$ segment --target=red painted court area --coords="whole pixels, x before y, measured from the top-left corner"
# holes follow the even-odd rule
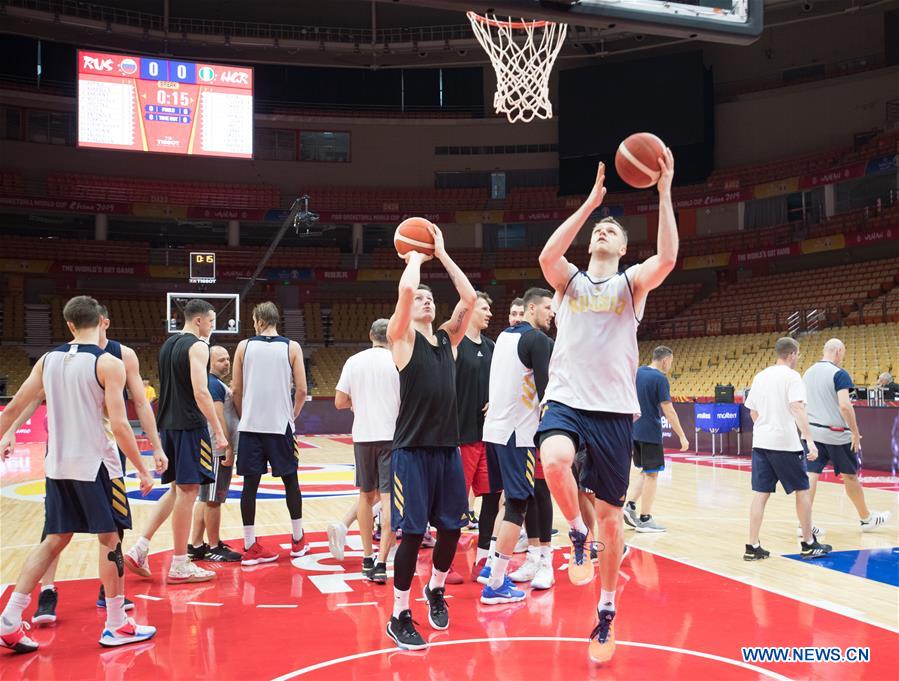
[[[397,651],[383,631],[392,606],[392,588],[363,581],[357,574],[362,552],[348,550],[343,564],[331,559],[323,533],[309,533],[313,551],[291,564],[285,550],[277,563],[243,569],[239,564],[213,565],[219,577],[212,583],[168,587],[160,581],[128,577],[128,595],[136,601],[136,620],[158,626],[159,634],[147,643],[107,651],[97,644],[105,613],[94,606],[98,580],[59,582],[58,623],[31,631],[43,648],[29,656],[0,651],[0,679],[130,679],[191,678],[430,679],[656,679],[875,679],[894,678],[898,635],[883,629],[636,549],[623,562],[618,593],[617,652],[610,665],[598,669],[587,660],[585,639],[593,625],[599,581],[584,587],[571,586],[563,569],[565,550],[556,550],[557,584],[552,590],[531,593],[524,602],[505,606],[481,606],[478,601],[480,586],[470,582],[448,589],[451,624],[446,633],[430,630],[423,601],[413,602],[413,615],[431,648],[417,653]],[[869,664],[743,663],[740,655],[743,646],[869,646]],[[154,575],[162,575],[171,557],[167,552],[150,558]],[[422,578],[430,572],[430,551],[422,551],[417,575]],[[466,560],[473,558],[472,536],[464,536]],[[271,546],[288,541],[287,535],[267,539]],[[412,596],[419,596],[422,582],[415,579]],[[0,606],[9,598],[9,587],[0,598]],[[456,565],[471,564],[459,556]]]

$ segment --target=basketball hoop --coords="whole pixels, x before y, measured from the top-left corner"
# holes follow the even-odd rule
[[[552,106],[549,96],[549,77],[566,35],[568,25],[549,21],[502,20],[490,15],[482,16],[470,10],[467,15],[477,39],[489,56],[497,78],[497,86],[494,98],[495,113],[506,115],[509,122],[531,122],[534,118],[547,119],[552,118]]]

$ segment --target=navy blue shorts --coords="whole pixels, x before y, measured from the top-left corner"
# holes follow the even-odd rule
[[[851,444],[828,444],[815,442],[818,452],[817,460],[807,462],[807,469],[809,473],[820,474],[829,462],[832,466],[835,474],[842,474],[857,475],[859,464],[857,455],[851,450]]]
[[[538,446],[551,434],[565,434],[571,439],[576,451],[583,443],[586,455],[579,471],[579,485],[594,492],[597,498],[614,506],[623,506],[628,488],[632,446],[633,418],[631,414],[625,414],[579,410],[551,400],[543,407],[541,420],[537,432]]]
[[[502,487],[507,499],[520,500],[527,500],[534,496],[534,474],[536,462],[536,451],[534,447],[515,447],[515,434],[513,433],[505,445],[486,442],[487,449],[497,459],[502,478]]]
[[[406,534],[424,534],[429,523],[439,530],[455,530],[467,526],[468,501],[461,458],[458,448],[440,447],[408,449],[394,449],[391,456],[391,471],[392,529],[400,529]]]
[[[298,469],[299,453],[299,446],[294,437],[292,429],[288,425],[284,434],[241,432],[237,460],[237,471],[240,476],[253,475],[265,475],[270,464],[272,476],[280,477],[296,473]]]
[[[161,444],[169,460],[169,464],[161,479],[163,484],[173,483],[186,485],[193,484],[207,484],[215,481],[213,466],[213,453],[207,427],[202,427],[189,430],[160,430]]]
[[[86,481],[46,479],[45,514],[44,534],[88,533],[95,534],[118,532],[132,527],[130,511],[123,478],[110,479],[105,465],[101,464],[95,480],[91,482]]]
[[[775,493],[776,483],[780,482],[785,493],[789,494],[797,490],[809,490],[809,481],[807,473],[806,456],[804,452],[788,452],[757,448],[752,449],[752,459],[751,486],[753,491],[763,493]]]

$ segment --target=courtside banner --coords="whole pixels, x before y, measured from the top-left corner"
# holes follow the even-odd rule
[[[704,432],[717,433],[725,433],[735,430],[740,430],[740,405],[735,403],[694,403],[695,428]]]
[[[21,444],[28,443],[43,443],[47,442],[47,409],[45,404],[41,404],[34,412],[31,417],[24,422],[16,431],[16,442]],[[5,405],[0,405],[0,411],[3,411]]]

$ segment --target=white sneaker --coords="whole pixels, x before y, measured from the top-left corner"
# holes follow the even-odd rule
[[[100,645],[107,647],[114,647],[144,641],[153,637],[157,631],[155,627],[147,625],[138,625],[133,618],[128,618],[125,624],[114,630],[106,628],[103,631],[99,640]]]
[[[813,524],[812,529],[813,537],[823,537],[825,534],[825,530]],[[797,526],[797,537],[802,538],[803,536],[802,528]]]
[[[135,573],[139,575],[147,578],[151,577],[151,573],[148,560],[148,552],[141,550],[136,544],[124,554],[124,562],[125,566]]]
[[[528,551],[528,538],[526,532],[522,531],[519,536],[518,541],[514,549],[513,553],[523,553]]]
[[[181,565],[177,566],[173,564],[170,569],[166,580],[168,584],[176,584],[202,582],[210,581],[216,577],[215,572],[204,569],[189,561]]]
[[[637,524],[639,521],[639,516],[637,515],[636,508],[632,508],[626,503],[623,509],[623,513],[624,521],[627,526],[631,528],[636,528]]]
[[[512,572],[509,576],[512,581],[518,583],[532,581],[536,575],[540,562],[539,548],[537,551],[528,550],[525,562],[516,570]]]
[[[876,511],[872,511],[868,518],[861,521],[861,530],[864,532],[870,532],[885,524],[891,518],[891,512],[887,511],[878,512]]]
[[[327,530],[328,542],[331,555],[337,560],[341,561],[344,560],[346,540],[348,529],[342,522],[328,524]]]
[[[532,589],[539,590],[543,590],[550,589],[553,585],[555,580],[552,562],[552,556],[545,557],[541,556],[539,562],[537,570],[535,575],[531,582]]]

